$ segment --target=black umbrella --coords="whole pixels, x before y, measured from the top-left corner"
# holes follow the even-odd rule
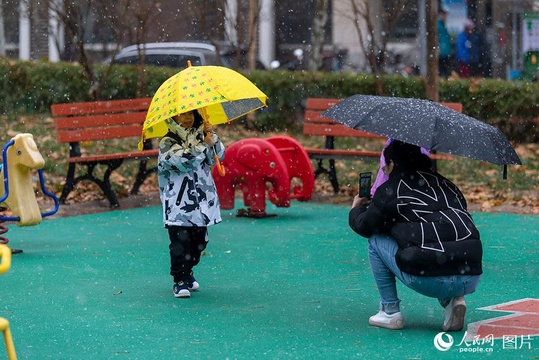
[[[504,177],[507,164],[521,164],[519,157],[505,136],[499,129],[433,101],[429,100],[363,95],[355,95],[341,101],[321,114],[321,116],[333,119],[352,128],[389,137],[420,146],[430,150],[463,156],[504,166]]]

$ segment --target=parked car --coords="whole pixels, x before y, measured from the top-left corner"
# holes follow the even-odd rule
[[[163,42],[161,43],[151,43],[141,44],[145,51],[145,64],[157,66],[165,66],[179,68],[185,68],[189,60],[192,65],[219,65],[231,68],[239,68],[243,69],[247,67],[247,51],[241,50],[238,58],[238,49],[229,44],[221,44],[215,45],[210,43],[200,42]],[[104,65],[112,62],[116,64],[130,64],[134,65],[139,64],[139,53],[137,45],[130,45],[120,50],[113,59],[111,56],[103,61]],[[264,64],[257,59],[256,66],[257,69],[265,69]],[[239,66],[234,66],[237,61]]]

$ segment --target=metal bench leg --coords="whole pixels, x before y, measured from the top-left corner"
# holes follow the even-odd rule
[[[314,174],[315,179],[321,174],[328,173],[328,171],[323,165],[322,159],[318,159],[317,162],[318,166]]]
[[[329,180],[334,190],[335,194],[339,193],[339,186],[337,176],[336,174],[335,161],[334,159],[329,159],[329,170],[324,167],[323,164],[323,159],[319,159],[318,161],[317,159],[318,167],[314,172],[314,176],[315,180],[320,174],[327,174]]]
[[[77,177],[69,180],[69,186],[67,181],[62,194],[64,201],[77,183],[84,180],[89,180],[95,183],[101,189],[105,196],[109,201],[111,207],[116,208],[120,206],[119,202],[114,192],[110,183],[110,174],[123,163],[123,159],[116,159],[118,160],[113,160],[102,163],[88,163],[84,164],[87,169],[86,174]],[[103,179],[96,178],[93,174],[95,167],[99,164],[107,165],[107,169],[104,174]]]
[[[123,159],[117,159],[119,160],[114,160],[107,162],[107,169],[104,174],[103,181],[95,181],[100,187],[109,201],[111,207],[120,207],[120,205],[110,183],[110,176],[112,172],[116,169],[123,163]],[[97,180],[99,179],[94,179]]]
[[[339,186],[336,173],[335,164],[335,160],[333,159],[329,159],[329,171],[327,172],[329,180],[333,187],[335,195],[339,192]],[[334,137],[332,136],[327,136],[326,139],[325,144],[325,148],[328,149],[333,149],[335,148],[334,143]]]
[[[328,177],[333,187],[334,191],[335,194],[339,193],[339,187],[335,166],[335,160],[330,158],[329,163],[329,168]]]
[[[133,194],[138,194],[140,187],[146,179],[150,174],[157,171],[157,167],[152,167],[154,168],[147,169],[147,161],[141,161],[139,167],[135,182],[130,193]]]
[[[73,189],[76,182],[74,177],[76,164],[72,163],[70,163],[68,167],[68,170],[64,186],[63,185],[62,193],[59,199],[60,203],[65,204],[65,200],[66,200],[69,194]]]

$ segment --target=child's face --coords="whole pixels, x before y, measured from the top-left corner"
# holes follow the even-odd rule
[[[194,123],[195,117],[193,112],[186,112],[188,113],[183,113],[178,115],[173,118],[176,123],[185,128],[190,128],[192,127]]]

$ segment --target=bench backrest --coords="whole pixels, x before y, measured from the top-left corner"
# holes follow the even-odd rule
[[[339,123],[331,119],[320,116],[322,112],[330,108],[342,100],[341,99],[323,98],[308,98],[306,104],[304,119],[303,132],[305,135],[326,136],[358,137],[365,138],[383,138],[382,136],[366,132],[353,129],[345,125]]]
[[[353,129],[331,119],[320,116],[322,112],[330,108],[342,100],[343,99],[327,98],[307,98],[306,107],[304,119],[303,134],[308,135],[333,136],[353,137],[372,138],[385,138],[385,137],[375,134]],[[462,112],[462,103],[440,103],[456,111]]]
[[[142,132],[142,127],[152,98],[140,98],[138,99],[116,100],[77,103],[59,104],[53,104],[51,107],[51,112],[54,119],[55,127],[57,134],[57,141],[61,143],[67,143],[131,137],[140,137]]]

